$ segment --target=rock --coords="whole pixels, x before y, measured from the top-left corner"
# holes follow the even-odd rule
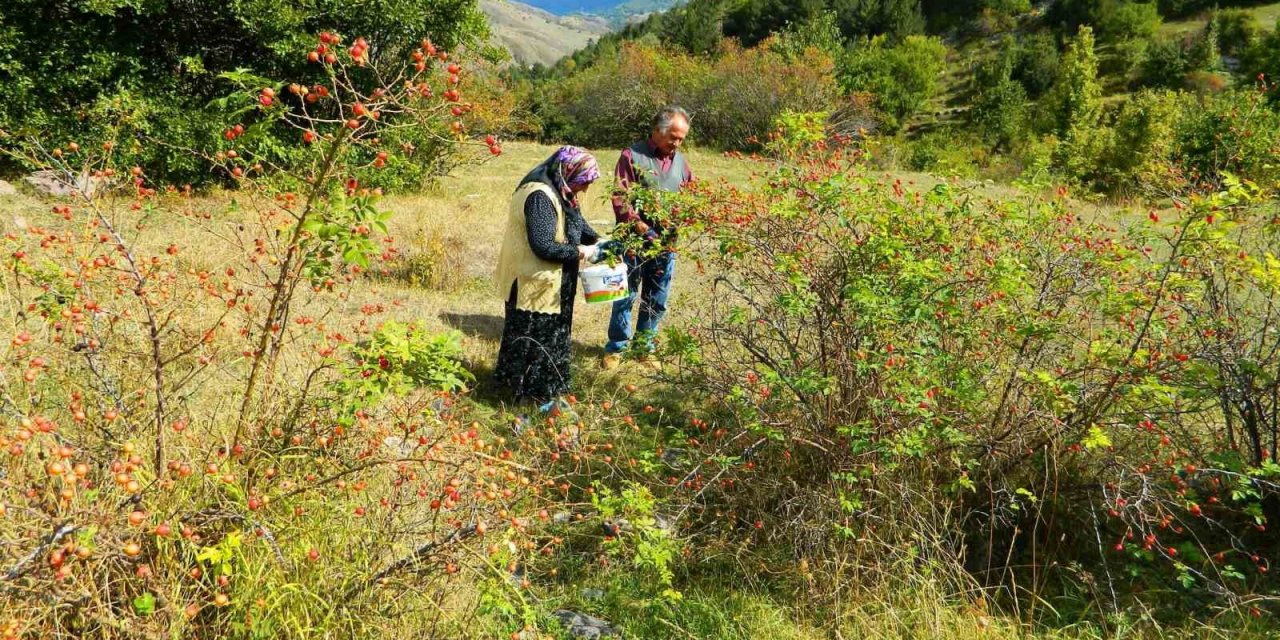
[[[18,193],[16,188],[8,182],[0,179],[0,196],[6,196],[15,195]]]
[[[654,528],[666,532],[672,532],[674,529],[674,523],[672,519],[660,514],[654,516]]]
[[[686,459],[686,450],[679,448],[669,447],[664,449],[660,457],[661,461],[670,467],[677,468],[685,465]]]
[[[79,192],[91,197],[105,185],[105,180],[93,177],[87,174],[82,174],[75,184],[67,184],[59,174],[51,170],[41,170],[24,177],[26,181],[38,192],[57,197],[69,197]]]
[[[621,634],[607,621],[587,615],[560,608],[552,614],[559,619],[564,627],[568,630],[571,637],[586,640],[595,640],[612,637],[621,638]]]

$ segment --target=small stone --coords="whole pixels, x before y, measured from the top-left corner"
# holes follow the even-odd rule
[[[607,621],[587,615],[564,609],[559,609],[552,614],[559,619],[564,627],[568,630],[571,637],[586,640],[597,640],[601,638],[615,637],[620,638],[621,634]]]
[[[6,196],[17,195],[18,193],[17,189],[10,183],[4,180],[0,180],[0,196]]]
[[[37,192],[57,197],[68,197],[80,193],[92,197],[104,186],[106,181],[101,178],[96,178],[84,173],[72,184],[66,182],[60,174],[51,170],[42,170],[30,174],[24,178]]]

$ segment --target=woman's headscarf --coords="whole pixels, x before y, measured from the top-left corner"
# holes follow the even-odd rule
[[[584,149],[573,146],[562,146],[545,161],[536,167],[521,181],[521,185],[535,181],[542,182],[550,186],[563,196],[566,202],[576,208],[578,204],[576,196],[571,187],[588,184],[600,178],[600,173],[596,159]]]

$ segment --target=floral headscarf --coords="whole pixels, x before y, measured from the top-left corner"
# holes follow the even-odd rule
[[[573,208],[578,208],[576,194],[572,191],[572,187],[590,183],[600,178],[600,173],[596,159],[584,149],[573,146],[563,146],[556,150],[549,158],[538,165],[525,176],[519,184],[523,185],[532,182],[541,182],[554,189]]]
[[[592,155],[582,148],[573,146],[563,146],[551,157],[551,167],[559,189],[565,199],[576,206],[576,194],[572,191],[571,187],[589,184],[600,178],[600,173],[597,161]]]

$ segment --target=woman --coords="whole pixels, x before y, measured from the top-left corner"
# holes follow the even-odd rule
[[[518,401],[533,400],[548,410],[570,387],[570,332],[580,263],[595,258],[599,236],[584,220],[579,207],[579,198],[600,175],[596,159],[580,147],[564,146],[530,172],[514,192],[495,280],[500,298],[506,301],[504,330],[494,378],[499,384],[509,387]]]

